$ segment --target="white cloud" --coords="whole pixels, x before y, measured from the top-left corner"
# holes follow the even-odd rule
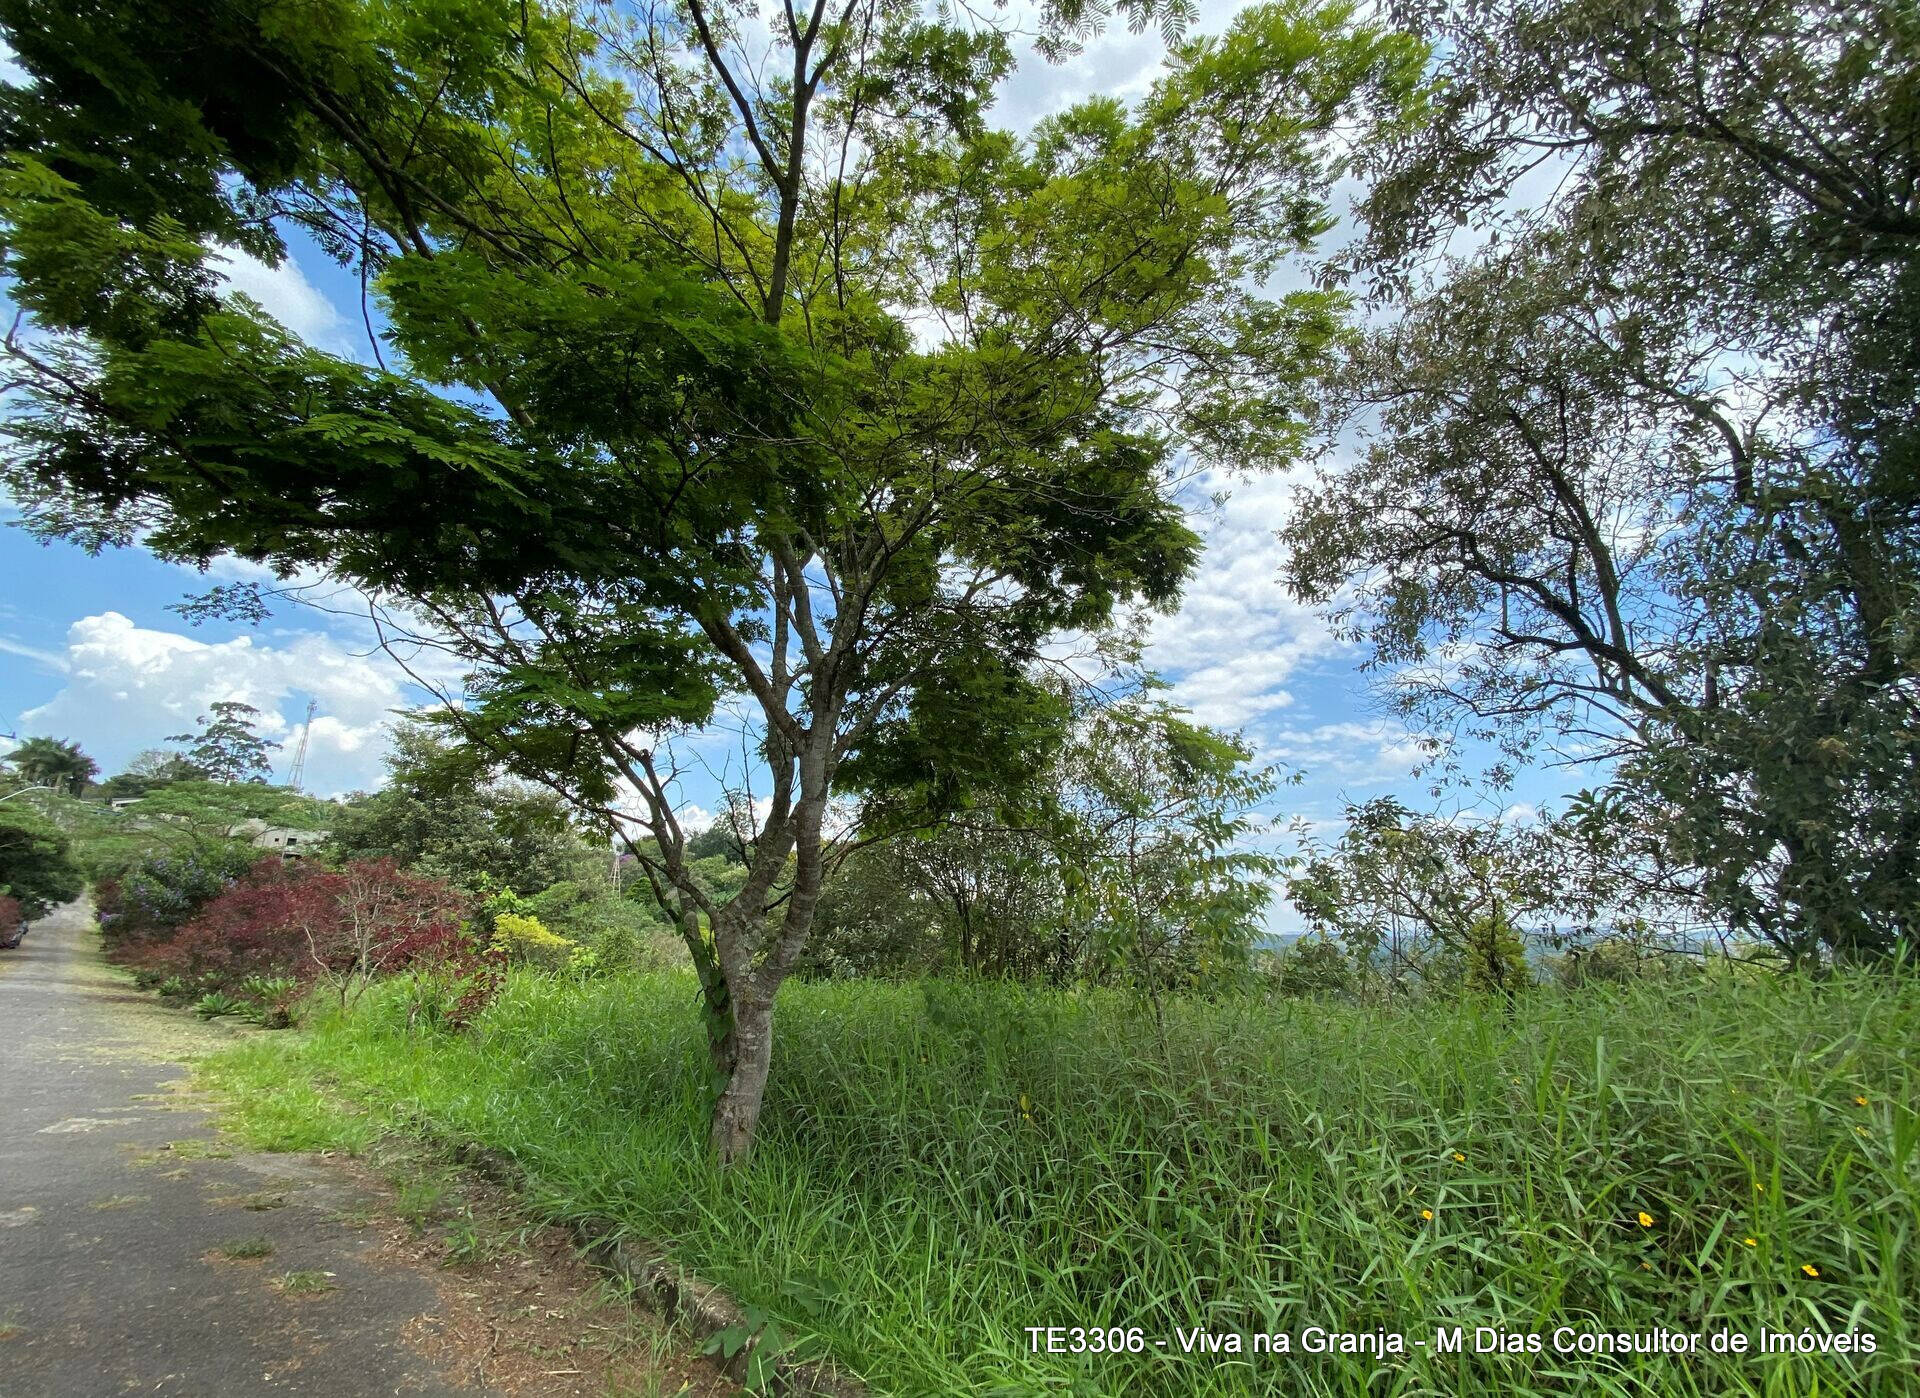
[[[261,710],[258,728],[264,738],[289,745],[275,755],[276,777],[284,779],[308,697],[317,703],[306,766],[308,788],[325,795],[380,785],[387,742],[384,729],[394,709],[407,707],[415,699],[398,668],[382,655],[359,655],[335,638],[319,632],[284,632],[265,644],[248,635],[217,643],[141,626],[112,611],[77,620],[69,629],[63,661],[68,683],[52,700],[20,715],[20,730],[78,739],[109,773],[142,749],[160,745],[168,735],[190,731],[213,702],[230,699]]]
[[[284,257],[277,268],[234,248],[214,253],[215,268],[231,289],[249,296],[285,328],[318,349],[352,356],[358,350],[356,339],[339,309],[309,281],[293,257]]]
[[[1156,26],[1134,34],[1122,18],[1110,18],[1099,34],[1088,40],[1081,53],[1059,63],[1048,63],[1029,47],[1018,50],[1019,66],[1002,89],[994,114],[998,123],[1023,132],[1040,119],[1094,96],[1110,96],[1130,101],[1144,95],[1162,69],[1168,50]],[[1222,33],[1238,11],[1247,7],[1248,0],[1201,0],[1187,37]],[[1007,11],[1013,24],[1029,35],[1037,29],[1039,5],[1019,2]]]
[[[1207,496],[1226,489],[1228,498],[1216,508],[1204,502],[1190,512],[1190,523],[1205,537],[1205,553],[1176,613],[1152,621],[1146,653],[1147,663],[1174,681],[1173,698],[1208,725],[1237,729],[1292,705],[1295,697],[1285,684],[1304,664],[1340,649],[1325,622],[1313,609],[1293,601],[1279,580],[1283,554],[1274,534],[1285,519],[1295,487],[1289,476],[1277,475],[1231,483],[1211,476],[1196,483],[1195,492]]]
[[[31,660],[43,668],[57,672],[64,672],[66,667],[64,657],[55,653],[37,648],[0,636],[0,652]]]
[[[1288,727],[1267,735],[1262,744],[1261,757],[1304,767],[1312,776],[1343,779],[1363,785],[1403,783],[1414,767],[1428,756],[1420,737],[1396,721],[1380,719],[1364,722],[1349,720],[1328,722],[1308,727]]]

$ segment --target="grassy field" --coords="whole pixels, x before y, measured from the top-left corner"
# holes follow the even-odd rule
[[[511,1153],[537,1176],[545,1209],[608,1215],[809,1336],[884,1393],[1911,1393],[1920,1389],[1919,985],[1878,978],[1731,985],[1693,982],[1531,997],[1511,1018],[1485,1003],[1384,1010],[1250,999],[1173,1007],[1163,1039],[1129,1001],[980,985],[790,984],[778,1004],[779,1045],[760,1151],[749,1174],[719,1179],[707,1166],[693,984],[675,975],[577,985],[526,974],[462,1037],[410,1035],[393,985],[348,1018],[250,1044],[212,1067],[255,1132],[291,1147],[357,1139],[370,1125],[331,1117],[307,1083],[322,1078],[391,1119],[413,1112]],[[1701,1352],[1689,1357],[1555,1354],[1553,1330],[1688,1333],[1870,1333],[1875,1353],[1788,1358]],[[1139,1327],[1143,1354],[1033,1354],[1026,1326]],[[1407,1354],[1303,1354],[1306,1329],[1404,1334]],[[1288,1334],[1292,1352],[1186,1355],[1181,1332]],[[1541,1353],[1474,1355],[1474,1326],[1540,1337]],[[1465,1326],[1464,1354],[1435,1354],[1437,1328]]]

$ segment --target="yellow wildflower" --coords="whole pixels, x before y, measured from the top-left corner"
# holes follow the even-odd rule
[[[1820,1274],[1819,1270],[1813,1264],[1802,1264],[1801,1271],[1810,1278],[1818,1278]]]
[[[1637,1216],[1639,1224],[1644,1228],[1651,1228],[1655,1221],[1652,1215],[1644,1211],[1640,1211]]]
[[[1868,1105],[1868,1099],[1863,1095],[1856,1095],[1854,1101],[1857,1106],[1864,1107]]]
[[[1434,1218],[1434,1212],[1430,1209],[1423,1209],[1421,1215],[1423,1220],[1430,1221]]]
[[[1466,1159],[1465,1154],[1455,1151],[1452,1157],[1454,1161],[1464,1163]]]
[[[1744,1245],[1751,1248],[1757,1247],[1757,1240],[1752,1237],[1747,1237],[1742,1240]]]

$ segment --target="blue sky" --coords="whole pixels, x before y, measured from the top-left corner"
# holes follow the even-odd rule
[[[374,645],[366,622],[290,607],[257,629],[223,622],[194,627],[166,608],[215,581],[263,575],[246,564],[221,564],[209,577],[129,549],[91,557],[66,543],[43,545],[15,526],[19,512],[0,499],[0,731],[77,739],[111,774],[137,753],[186,728],[216,699],[241,699],[262,711],[265,734],[276,741],[294,736],[310,699],[317,708],[306,773],[310,789],[329,795],[378,785],[389,717],[424,698]],[[1294,482],[1286,477],[1197,481],[1185,497],[1209,548],[1178,613],[1152,622],[1146,659],[1174,685],[1173,696],[1203,722],[1247,733],[1261,758],[1304,773],[1301,785],[1284,787],[1269,813],[1277,824],[1301,816],[1329,833],[1346,802],[1394,792],[1416,809],[1432,805],[1425,782],[1409,775],[1419,755],[1414,735],[1382,712],[1357,668],[1361,652],[1336,640],[1322,619],[1291,601],[1279,581],[1282,555],[1273,533],[1284,522]],[[323,349],[364,359],[369,355],[356,280],[308,247],[277,269],[235,257],[228,278],[288,327]],[[1065,66],[1024,63],[1000,101],[999,119],[1017,127],[1093,92],[1137,96],[1150,81],[1163,51],[1156,37],[1114,29]],[[1584,779],[1576,774],[1535,772],[1500,800],[1523,806],[1543,804]],[[722,804],[713,778],[694,774],[683,785],[694,818]],[[1202,7],[1200,29],[1220,28],[1233,7],[1216,3]],[[278,759],[284,779],[291,746]]]

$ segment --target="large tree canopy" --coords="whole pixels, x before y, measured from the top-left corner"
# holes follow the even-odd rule
[[[1066,716],[1030,671],[1047,636],[1174,599],[1198,549],[1168,489],[1176,461],[1254,468],[1286,461],[1301,442],[1305,387],[1338,332],[1339,297],[1321,291],[1266,297],[1259,285],[1327,226],[1322,196],[1338,169],[1331,133],[1371,105],[1395,111],[1418,73],[1418,47],[1356,23],[1347,5],[1285,2],[1246,10],[1223,37],[1176,45],[1162,79],[1134,106],[1095,98],[1015,137],[986,121],[1012,47],[991,25],[889,0],[790,3],[770,17],[708,0],[569,8],[480,0],[179,5],[101,4],[81,23],[11,0],[0,12],[31,83],[4,98],[6,270],[41,332],[11,342],[26,400],[6,469],[43,528],[103,542],[133,535],[169,556],[314,564],[405,607],[401,624],[472,671],[446,712],[468,740],[629,834],[701,970],[721,1082],[713,1140],[728,1161],[749,1148],[768,1065],[773,994],[801,949],[831,853],[829,798],[884,785],[917,820],[1037,766]],[[382,366],[356,364],[303,345],[240,298],[217,296],[210,243],[276,254],[289,227],[316,240],[364,276],[387,323]],[[745,705],[759,816],[744,887],[724,902],[693,876],[676,813],[672,736],[709,721],[722,698]],[[1043,16],[1050,45],[1069,45],[1088,14],[1076,5]],[[1139,3],[1125,13],[1177,22],[1181,7]],[[638,794],[638,830],[616,803]]]
[[[213,702],[208,715],[201,715],[198,731],[170,736],[167,741],[185,746],[183,762],[211,780],[225,783],[266,782],[272,774],[268,744],[253,731],[260,712],[252,706],[235,700]]]
[[[21,780],[31,785],[55,788],[77,797],[98,772],[98,764],[84,753],[77,742],[35,735],[24,740],[0,758]]]
[[[390,859],[468,890],[492,888],[530,895],[576,876],[585,851],[571,823],[569,808],[550,790],[497,780],[479,752],[451,744],[431,728],[408,718],[392,726],[393,749],[386,759],[388,780],[378,792],[348,801],[331,821],[326,853],[334,859]]]
[[[0,897],[17,901],[21,914],[30,919],[42,917],[54,907],[78,897],[85,889],[85,877],[72,856],[69,837],[60,829],[36,814],[11,807],[0,808]]]
[[[1337,607],[1411,715],[1439,730],[1463,726],[1521,752],[1545,736],[1565,758],[1618,757],[1617,782],[1595,802],[1686,876],[1669,889],[1793,954],[1876,955],[1911,937],[1920,906],[1919,476],[1915,434],[1920,347],[1920,53],[1909,7],[1872,0],[1698,0],[1625,6],[1606,0],[1497,0],[1404,8],[1446,54],[1433,89],[1434,120],[1372,143],[1365,237],[1343,270],[1370,287],[1383,313],[1336,383],[1331,412],[1366,439],[1356,458],[1325,473],[1285,532],[1296,593]]]

